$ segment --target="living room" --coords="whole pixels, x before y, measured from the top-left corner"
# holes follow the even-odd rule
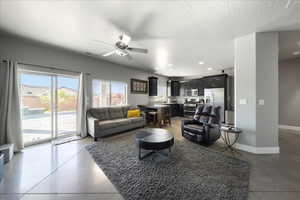
[[[299,16],[300,6],[299,1],[236,1],[232,0],[208,1],[183,0],[179,1],[40,1],[10,1],[0,0],[0,109],[3,113],[0,122],[0,199],[165,199],[300,199],[299,153],[300,131],[297,81],[300,52]]]

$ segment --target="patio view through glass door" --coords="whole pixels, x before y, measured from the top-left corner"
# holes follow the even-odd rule
[[[79,78],[76,78],[68,76],[57,76],[57,86],[56,88],[57,100],[56,104],[57,108],[56,116],[57,122],[57,126],[56,128],[57,132],[57,136],[66,136],[75,135],[76,133],[76,124],[77,110],[78,94],[79,82]]]
[[[20,73],[21,93],[22,128],[23,137],[25,145],[34,144],[64,136],[72,136],[76,134],[76,127],[77,107],[79,84],[79,77],[75,76],[60,75],[23,71]]]

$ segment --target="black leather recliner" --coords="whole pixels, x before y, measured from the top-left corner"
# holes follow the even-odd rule
[[[220,106],[205,105],[201,104],[197,108],[194,116],[192,120],[183,120],[181,130],[182,128],[182,136],[190,140],[197,142],[202,142],[207,144],[211,144],[213,143],[220,138],[221,134],[219,128],[220,130]]]

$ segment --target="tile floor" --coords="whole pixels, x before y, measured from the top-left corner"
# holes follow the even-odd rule
[[[5,176],[0,185],[0,200],[17,200],[21,199],[26,200],[79,200],[83,199],[88,200],[121,200],[121,196],[102,171],[95,163],[88,153],[84,148],[85,145],[93,142],[92,138],[88,138],[83,140],[56,146],[47,143],[26,148],[23,152],[16,155],[10,163],[5,165]],[[280,149],[281,153],[277,155],[258,155],[242,152],[236,153],[226,152],[226,153],[248,161],[251,164],[249,200],[300,200],[300,135],[294,132],[280,130]],[[177,139],[185,139],[180,136],[180,119],[173,119],[171,127],[168,127],[175,135]],[[222,152],[224,148],[221,141],[209,147]]]

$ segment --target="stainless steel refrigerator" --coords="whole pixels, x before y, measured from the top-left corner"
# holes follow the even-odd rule
[[[224,122],[224,115],[225,101],[224,94],[225,96],[224,88],[213,88],[209,89],[204,89],[204,97],[207,104],[209,104],[219,106],[221,107],[221,117],[220,115],[221,122]]]

